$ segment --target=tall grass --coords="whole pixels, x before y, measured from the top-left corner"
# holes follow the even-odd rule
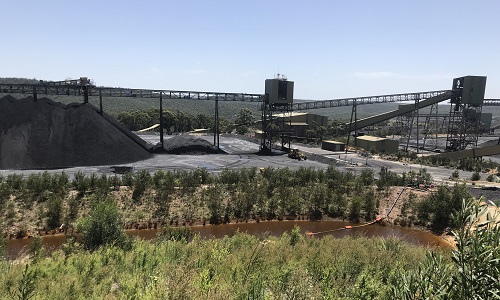
[[[356,299],[388,299],[389,283],[396,280],[396,271],[414,269],[425,257],[425,248],[406,244],[398,240],[355,238],[336,239],[329,237],[318,239],[303,236],[296,230],[290,234],[286,233],[279,237],[253,236],[241,233],[221,239],[202,239],[196,235],[189,243],[184,239],[165,239],[152,243],[136,239],[129,251],[111,246],[100,248],[92,252],[77,250],[69,256],[59,249],[48,258],[33,263],[29,268],[37,276],[34,283],[36,287],[34,299],[77,299],[82,298],[105,299],[308,299],[317,298]],[[0,279],[0,294],[5,294],[10,282],[18,282],[23,276],[24,264],[14,264]],[[386,247],[387,242],[398,246]]]

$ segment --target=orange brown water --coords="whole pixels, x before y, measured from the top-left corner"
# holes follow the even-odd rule
[[[219,238],[232,235],[239,231],[255,235],[266,235],[279,236],[286,232],[290,232],[295,225],[299,225],[303,234],[308,231],[314,232],[318,232],[341,228],[347,225],[353,225],[352,223],[340,221],[324,221],[320,222],[304,221],[269,221],[271,222],[249,223],[243,223],[219,225],[196,226],[192,227],[194,231],[204,238],[212,237]],[[317,235],[315,237],[320,237],[326,235],[331,235],[338,238],[349,236],[380,237],[388,238],[393,237],[399,238],[407,242],[418,245],[434,246],[445,249],[450,249],[451,245],[441,238],[431,233],[408,228],[393,226],[384,226],[376,224],[353,229],[343,230]],[[8,241],[7,252],[8,259],[14,259],[28,252],[33,239],[15,239]],[[59,247],[67,240],[64,235],[42,236],[42,245],[50,251]],[[159,230],[149,229],[145,230],[127,230],[128,234],[133,237],[138,237],[148,240],[154,239]]]

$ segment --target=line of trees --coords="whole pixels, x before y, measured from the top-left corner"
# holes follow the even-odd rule
[[[376,216],[381,198],[389,195],[389,187],[410,185],[417,178],[424,180],[431,175],[423,170],[419,173],[407,173],[402,176],[384,168],[379,173],[380,178],[376,180],[371,169],[364,169],[359,176],[338,170],[331,166],[324,170],[301,168],[297,170],[267,168],[259,171],[255,168],[233,170],[225,169],[216,176],[204,169],[189,171],[159,171],[153,174],[143,171],[133,174],[128,173],[122,176],[88,175],[78,173],[70,180],[66,174],[32,174],[24,178],[18,175],[0,177],[0,218],[5,221],[4,231],[19,223],[18,216],[25,210],[35,211],[36,215],[31,223],[38,229],[54,230],[63,224],[74,224],[85,211],[86,204],[110,197],[124,201],[123,197],[116,194],[125,185],[130,193],[125,201],[133,207],[147,206],[147,210],[133,212],[128,218],[129,222],[147,221],[156,224],[190,224],[195,222],[224,223],[234,220],[312,219],[317,220],[326,216],[354,221],[372,221]],[[438,232],[457,227],[448,215],[459,210],[461,200],[470,198],[464,186],[458,185],[452,188],[442,187],[424,199],[413,204],[411,200],[404,204],[398,223],[404,225],[416,224],[426,226]]]
[[[194,115],[178,110],[169,110],[165,109],[163,112],[163,127],[167,134],[192,131],[193,129],[202,128],[208,129],[213,132],[214,130],[214,118],[205,114],[200,114]],[[135,131],[149,127],[160,122],[160,115],[158,110],[155,109],[145,110],[146,111],[133,110],[120,113],[117,117],[118,121],[124,125],[130,130]],[[219,128],[222,133],[227,133],[236,129],[238,133],[243,134],[247,133],[250,127],[254,126],[255,120],[256,119],[251,110],[246,108],[239,111],[234,121],[229,120],[223,117],[219,117]]]

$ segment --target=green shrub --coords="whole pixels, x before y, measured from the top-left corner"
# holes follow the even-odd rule
[[[363,194],[363,206],[364,216],[366,221],[371,221],[375,219],[376,211],[377,213],[376,202],[376,196],[373,190],[371,189],[367,189]]]
[[[481,179],[480,173],[478,171],[474,171],[471,177],[472,182],[473,181],[477,181]]]
[[[4,258],[5,259],[7,252],[7,240],[2,236],[0,236],[0,264]]]
[[[128,186],[129,188],[133,188],[134,182],[134,176],[131,172],[127,172],[122,176],[121,181],[124,186]]]
[[[2,182],[0,182],[0,209],[4,210],[3,209],[3,205],[6,203],[10,196],[10,191],[7,184]]]
[[[46,215],[47,219],[46,222],[47,226],[49,229],[53,229],[60,226],[61,224],[61,220],[63,200],[57,195],[52,195],[46,203]]]
[[[89,190],[90,186],[90,182],[87,176],[80,171],[78,171],[74,176],[72,183],[73,188],[77,190],[79,194],[79,196],[82,196]]]
[[[418,204],[416,209],[419,220],[424,223],[429,223],[432,230],[436,232],[441,232],[448,227],[452,228],[456,228],[460,225],[454,223],[451,217],[452,214],[456,213],[460,210],[463,199],[471,199],[470,195],[467,191],[465,185],[455,185],[450,192],[449,187],[441,186],[438,187],[437,191],[425,198]]]
[[[73,220],[77,217],[79,208],[79,202],[77,198],[75,197],[70,197],[68,200],[68,209],[67,216],[69,220]]]
[[[374,180],[374,173],[372,169],[370,168],[366,168],[364,169],[363,169],[360,175],[360,179],[364,186],[370,186],[373,184]]]
[[[349,220],[354,221],[358,221],[361,215],[362,202],[363,202],[362,198],[359,196],[354,196],[351,200],[350,205],[349,203],[348,216]]]
[[[461,208],[453,216],[454,222],[460,225],[459,229],[453,232],[457,242],[457,249],[452,251],[450,263],[440,255],[429,253],[423,264],[415,271],[404,271],[397,275],[398,280],[394,281],[391,287],[391,299],[498,299],[500,294],[500,286],[497,281],[500,276],[500,225],[498,215],[489,215],[487,205],[478,205],[479,201],[466,199],[461,202]]]
[[[11,299],[27,300],[31,299],[35,296],[37,275],[34,270],[30,268],[28,264],[25,267],[20,279],[16,283],[12,282],[8,282],[7,291]]]
[[[143,170],[136,174],[135,175],[133,181],[133,191],[132,198],[134,201],[138,201],[143,195],[147,188],[151,187],[152,180],[151,175],[145,170]]]
[[[220,185],[208,188],[203,194],[202,197],[204,203],[207,207],[209,211],[209,218],[211,224],[220,224],[222,221],[222,217],[224,213],[224,207],[222,202],[221,191]]]
[[[30,252],[33,258],[34,262],[38,261],[44,254],[45,253],[44,248],[42,244],[42,238],[39,236],[35,236],[34,238],[33,236],[33,241],[29,248],[29,252]]]
[[[300,240],[302,237],[300,229],[300,227],[296,225],[295,224],[291,232],[290,239],[290,244],[291,246],[295,246]]]
[[[188,226],[174,227],[167,226],[162,228],[160,232],[157,235],[157,242],[168,241],[181,241],[186,242],[190,240],[194,235],[194,232],[192,228]]]
[[[107,198],[94,200],[89,216],[80,220],[77,225],[77,231],[81,234],[84,247],[90,250],[94,250],[104,245],[115,245],[120,247],[124,247],[128,246],[128,240],[122,228],[122,223],[120,214],[113,200]]]
[[[493,174],[489,174],[486,179],[488,182],[493,182],[495,180],[495,176]]]
[[[13,193],[22,189],[23,185],[23,179],[22,175],[14,174],[10,174],[12,175],[8,175],[5,181],[9,187],[11,191],[11,193]]]
[[[62,196],[66,194],[68,189],[69,183],[69,179],[68,175],[64,172],[60,172],[62,173],[52,175],[52,191]]]

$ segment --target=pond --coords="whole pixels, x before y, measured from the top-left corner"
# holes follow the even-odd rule
[[[315,235],[315,237],[321,237],[327,235],[331,235],[338,238],[349,236],[380,237],[388,238],[393,237],[399,238],[405,241],[413,244],[431,246],[447,249],[453,248],[447,241],[431,233],[409,228],[405,228],[396,226],[385,226],[377,224],[355,228],[356,224],[342,221],[323,221],[319,222],[307,221],[266,221],[268,222],[250,223],[239,223],[220,225],[194,226],[191,228],[202,237],[205,238],[212,237],[219,238],[232,235],[237,232],[244,232],[255,235],[266,235],[279,236],[286,232],[291,232],[292,228],[296,225],[300,226],[302,233],[311,232],[320,232],[329,231],[322,234]],[[8,241],[7,250],[7,255],[9,259],[14,259],[26,253],[34,239],[14,239]],[[53,235],[51,236],[42,236],[42,242],[43,246],[50,250],[56,249],[66,242],[66,236],[62,235]],[[154,239],[159,230],[151,229],[143,230],[126,230],[127,234],[134,237],[138,237],[148,240]],[[353,226],[354,228],[345,230],[345,226]]]

